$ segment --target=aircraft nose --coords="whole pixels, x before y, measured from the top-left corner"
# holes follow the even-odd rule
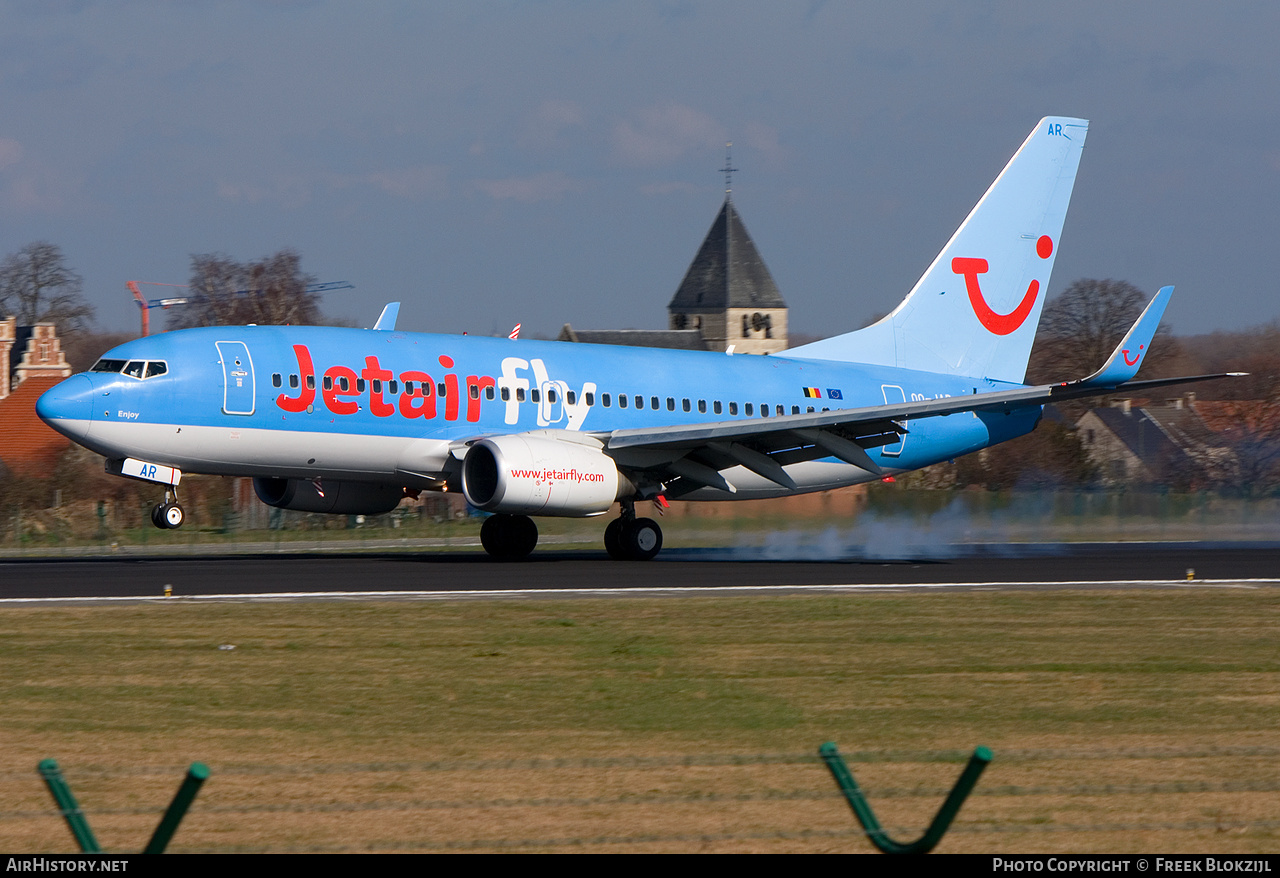
[[[87,435],[92,422],[92,413],[94,401],[94,388],[91,380],[86,375],[76,375],[58,384],[41,395],[36,404],[36,413],[47,425],[73,439],[81,438]]]

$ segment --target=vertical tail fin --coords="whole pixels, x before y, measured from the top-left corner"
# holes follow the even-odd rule
[[[867,328],[789,350],[786,356],[869,363],[1019,383],[1024,377],[1088,127],[1087,120],[1048,116],[1041,120],[906,298],[891,314]]]

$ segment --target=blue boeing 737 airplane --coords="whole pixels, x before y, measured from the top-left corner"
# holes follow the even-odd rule
[[[623,513],[604,532],[605,547],[617,559],[650,559],[661,550],[659,525],[634,513],[637,501],[758,499],[843,487],[934,464],[1026,434],[1035,427],[1047,402],[1220,376],[1133,382],[1173,290],[1161,289],[1106,363],[1093,376],[1052,385],[1025,386],[1024,377],[1087,131],[1086,120],[1053,116],[1041,120],[903,302],[874,325],[768,357],[403,332],[395,328],[397,304],[388,305],[373,329],[281,326],[226,326],[184,330],[134,340],[109,351],[93,368],[45,392],[36,409],[48,425],[106,458],[108,472],[165,485],[165,498],[151,516],[158,527],[179,527],[185,517],[175,493],[183,472],[252,477],[260,500],[274,507],[339,514],[383,514],[422,490],[462,491],[470,504],[493,514],[482,526],[482,545],[495,558],[522,559],[538,542],[533,516],[597,517],[619,502]]]

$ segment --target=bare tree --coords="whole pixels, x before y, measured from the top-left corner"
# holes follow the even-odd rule
[[[192,256],[192,272],[190,285],[192,301],[170,318],[170,328],[177,329],[197,326],[255,324],[265,325],[316,324],[322,321],[319,305],[319,294],[306,290],[316,280],[301,271],[299,255],[290,248],[256,261],[241,264],[222,254],[197,254]]]
[[[93,309],[82,297],[82,278],[66,264],[61,248],[51,243],[39,241],[29,244],[0,262],[0,314],[15,314],[22,325],[38,323],[55,323],[64,336],[86,331],[93,316]]]

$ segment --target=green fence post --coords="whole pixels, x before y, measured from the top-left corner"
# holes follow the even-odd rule
[[[203,783],[208,777],[210,772],[207,766],[200,762],[194,762],[189,768],[188,772],[143,853],[148,854],[158,854],[163,853]]]
[[[83,853],[101,853],[102,851],[88,824],[87,820],[65,780],[55,760],[50,758],[41,761],[38,765],[38,771],[46,783],[60,811],[80,848]]]
[[[985,747],[976,748],[966,767],[923,836],[914,842],[902,843],[890,839],[882,828],[834,743],[829,741],[821,746],[820,754],[871,842],[883,853],[927,853],[935,847],[945,833],[992,757],[991,751]]]

